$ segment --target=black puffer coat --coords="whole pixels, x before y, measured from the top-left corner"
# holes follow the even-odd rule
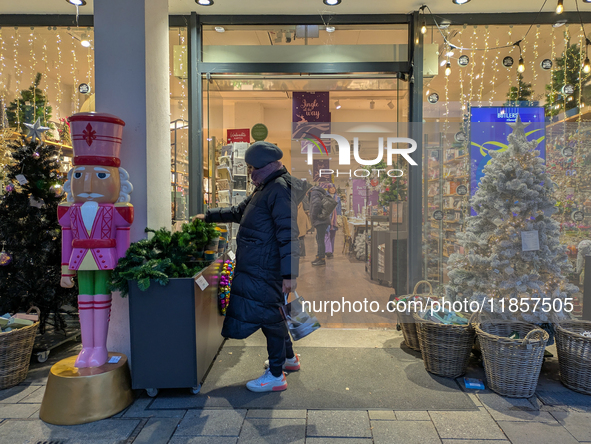
[[[298,277],[299,259],[299,249],[297,219],[297,199],[292,198],[293,186],[298,187],[300,181],[294,181],[284,167],[271,175],[255,191],[252,195],[236,207],[212,209],[207,212],[205,220],[209,222],[228,222],[241,223],[236,239],[237,244],[235,273],[232,284],[230,300],[222,332],[223,337],[238,339],[246,338],[263,326],[274,330],[277,335],[287,335],[287,328],[280,311],[280,307],[284,302],[282,291],[282,280]]]
[[[321,225],[330,225],[331,221],[331,214],[322,219],[318,217],[322,210],[322,199],[324,195],[328,195],[325,189],[319,186],[314,186],[310,191],[310,214],[311,222],[314,227]]]

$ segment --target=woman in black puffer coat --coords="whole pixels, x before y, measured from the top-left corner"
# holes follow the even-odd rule
[[[294,355],[286,324],[279,309],[285,302],[283,294],[295,290],[299,264],[299,250],[296,200],[292,196],[301,192],[301,183],[293,179],[279,160],[283,154],[279,148],[267,142],[256,142],[246,152],[245,157],[253,182],[257,186],[253,194],[239,205],[228,208],[210,209],[203,218],[207,222],[231,222],[240,224],[237,239],[236,262],[230,298],[222,333],[225,338],[244,339],[261,328],[266,337],[269,356],[269,369],[259,378],[246,384],[248,389],[255,391],[278,391],[288,388],[282,369],[299,370],[299,358]]]

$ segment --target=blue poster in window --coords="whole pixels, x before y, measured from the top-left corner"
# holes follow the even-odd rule
[[[513,130],[507,123],[515,122],[518,115],[527,126],[524,130],[528,141],[536,141],[536,148],[540,153],[541,158],[546,159],[545,132],[545,116],[543,107],[471,107],[470,141],[470,196],[474,195],[484,174],[483,170],[485,165],[491,160],[490,151],[505,151],[508,147],[507,137]],[[472,208],[471,215],[477,215]]]

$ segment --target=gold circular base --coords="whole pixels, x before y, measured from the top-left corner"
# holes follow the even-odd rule
[[[77,355],[62,360],[52,366],[48,379],[46,389],[39,413],[40,419],[50,424],[63,425],[72,425],[88,423],[113,416],[127,407],[133,402],[133,393],[131,389],[131,379],[126,356],[120,353],[109,353],[109,360],[115,356],[120,356],[119,362],[112,364],[107,363],[100,367],[86,368],[78,368],[74,366]]]

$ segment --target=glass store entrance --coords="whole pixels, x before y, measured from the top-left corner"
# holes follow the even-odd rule
[[[252,142],[252,135],[246,136],[255,124],[263,123],[269,131],[265,140],[278,145],[284,153],[282,161],[291,174],[313,185],[319,185],[327,189],[332,187],[340,203],[332,220],[332,230],[326,233],[324,241],[328,254],[326,265],[312,266],[317,253],[316,232],[305,225],[306,216],[299,214],[300,235],[305,256],[301,258],[297,293],[310,302],[321,324],[326,327],[371,327],[392,328],[396,321],[395,313],[388,313],[387,304],[393,293],[404,294],[406,290],[408,218],[407,209],[407,164],[395,158],[393,168],[401,168],[403,175],[397,179],[359,171],[364,167],[353,160],[350,166],[338,166],[338,144],[329,142],[325,153],[321,153],[310,133],[298,132],[302,120],[307,120],[302,109],[311,107],[322,116],[323,132],[344,135],[353,145],[356,138],[360,157],[364,159],[375,159],[378,138],[404,134],[407,130],[408,114],[408,83],[398,78],[398,74],[382,75],[353,74],[316,76],[302,75],[261,75],[257,76],[213,75],[203,79],[203,143],[208,175],[204,182],[206,204],[210,206],[230,206],[243,198],[249,186],[240,165],[241,147],[232,143],[237,140]],[[313,150],[313,163],[308,165],[308,148]],[[326,172],[319,174],[320,168],[335,171],[332,175]]]

